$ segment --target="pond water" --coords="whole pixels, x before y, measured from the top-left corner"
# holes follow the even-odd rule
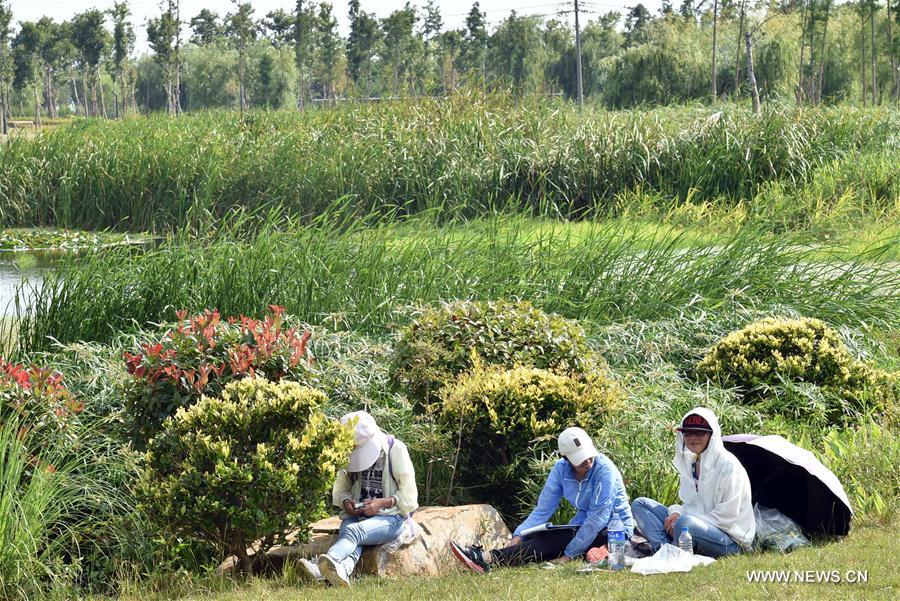
[[[46,272],[53,269],[57,262],[69,255],[80,252],[78,249],[49,249],[22,251],[0,250],[0,319],[15,316],[15,298],[17,289],[25,282],[24,286],[36,287],[40,285]],[[123,242],[107,245],[112,246],[126,245],[140,251],[157,243],[156,239],[148,237],[127,239]],[[22,300],[28,300],[27,296]]]
[[[39,285],[42,280],[42,274],[48,269],[52,269],[52,262],[48,260],[30,257],[23,261],[21,256],[14,256],[10,253],[0,252],[0,318],[13,317],[15,313],[15,298],[17,289],[26,281],[25,287]]]

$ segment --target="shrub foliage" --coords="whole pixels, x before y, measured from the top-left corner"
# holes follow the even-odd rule
[[[755,399],[765,390],[779,384],[805,383],[821,387],[827,407],[823,408],[831,420],[854,410],[886,412],[892,413],[898,397],[898,379],[895,374],[883,371],[853,357],[838,332],[820,320],[809,318],[786,319],[780,318],[767,318],[731,333],[715,344],[698,365],[700,373],[741,390],[746,398]]]
[[[263,550],[278,542],[285,531],[304,527],[322,513],[327,491],[339,466],[345,462],[353,444],[350,431],[325,416],[320,409],[326,398],[323,393],[294,382],[273,383],[263,378],[249,378],[227,384],[219,397],[204,397],[191,407],[179,409],[174,418],[167,420],[160,434],[151,440],[144,458],[145,469],[139,489],[149,514],[177,533],[211,542],[239,559],[242,570],[247,571],[250,564],[246,549],[258,539],[263,539]]]
[[[54,370],[33,365],[27,366],[0,359],[0,424],[14,419],[28,434],[32,445],[36,450],[46,445],[63,444],[73,441],[76,434],[73,430],[73,421],[83,409],[83,403],[74,396],[64,384],[62,374]]]
[[[586,373],[592,365],[593,356],[590,351],[582,328],[574,321],[546,313],[526,302],[500,301],[456,301],[425,310],[411,325],[404,329],[396,345],[392,361],[391,376],[394,382],[403,387],[413,402],[428,406],[436,402],[441,388],[456,376],[471,368],[475,357],[482,362],[510,367],[518,364],[564,373]]]
[[[157,340],[143,343],[138,353],[124,353],[127,370],[132,377],[126,387],[128,413],[132,420],[132,440],[140,448],[159,430],[163,421],[179,408],[193,405],[203,394],[217,396],[230,381],[259,375],[275,382],[288,375],[295,380],[302,380],[311,361],[307,346],[310,334],[284,325],[282,307],[271,306],[269,314],[262,320],[242,316],[223,320],[217,310],[208,310],[199,315],[188,317],[187,311],[178,311],[178,323],[165,328],[165,333]]]
[[[439,417],[447,429],[457,434],[461,444],[456,470],[460,484],[470,489],[480,500],[492,503],[508,516],[515,515],[523,481],[528,474],[528,459],[540,450],[553,451],[558,433],[571,425],[578,425],[590,431],[599,424],[605,412],[613,408],[620,397],[620,387],[597,371],[583,377],[576,377],[530,366],[517,366],[510,369],[494,365],[484,366],[477,362],[474,368],[443,389]]]

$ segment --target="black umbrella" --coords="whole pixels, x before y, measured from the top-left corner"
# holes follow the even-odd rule
[[[751,484],[753,502],[768,507],[777,509],[795,521],[807,535],[822,534],[842,536],[848,534],[850,521],[853,513],[847,496],[838,478],[810,452],[789,442],[782,437],[773,435],[763,436],[740,434],[723,437],[724,447],[736,456],[747,471]]]

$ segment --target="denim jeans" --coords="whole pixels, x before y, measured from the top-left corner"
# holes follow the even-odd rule
[[[687,527],[690,534],[693,539],[694,551],[698,554],[715,558],[726,555],[740,553],[743,549],[730,536],[715,526],[697,517],[686,515],[681,515],[676,522],[674,528],[675,537],[670,537],[664,527],[664,521],[669,514],[668,508],[656,501],[642,497],[635,500],[632,504],[632,513],[637,526],[643,535],[649,542],[654,552],[658,550],[664,543],[669,543],[677,546],[677,538],[681,532],[682,528]]]
[[[351,574],[362,553],[363,546],[384,544],[397,538],[402,532],[405,521],[405,516],[399,515],[377,515],[370,517],[350,517],[342,521],[337,539],[327,552],[329,556],[342,565],[347,576]]]

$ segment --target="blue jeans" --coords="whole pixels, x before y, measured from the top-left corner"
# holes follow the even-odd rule
[[[721,556],[740,553],[743,549],[730,536],[715,526],[699,518],[688,515],[681,515],[676,522],[674,528],[675,538],[669,536],[664,527],[664,521],[669,514],[668,508],[656,501],[642,497],[635,500],[632,504],[632,513],[637,526],[641,532],[648,540],[654,552],[658,550],[664,543],[669,543],[677,546],[677,537],[681,532],[682,528],[687,528],[693,540],[695,553],[715,558]]]
[[[363,546],[384,544],[395,539],[401,534],[405,521],[405,517],[401,515],[377,515],[370,517],[350,517],[342,521],[337,539],[327,552],[329,556],[342,565],[347,576],[351,574],[362,553]]]

